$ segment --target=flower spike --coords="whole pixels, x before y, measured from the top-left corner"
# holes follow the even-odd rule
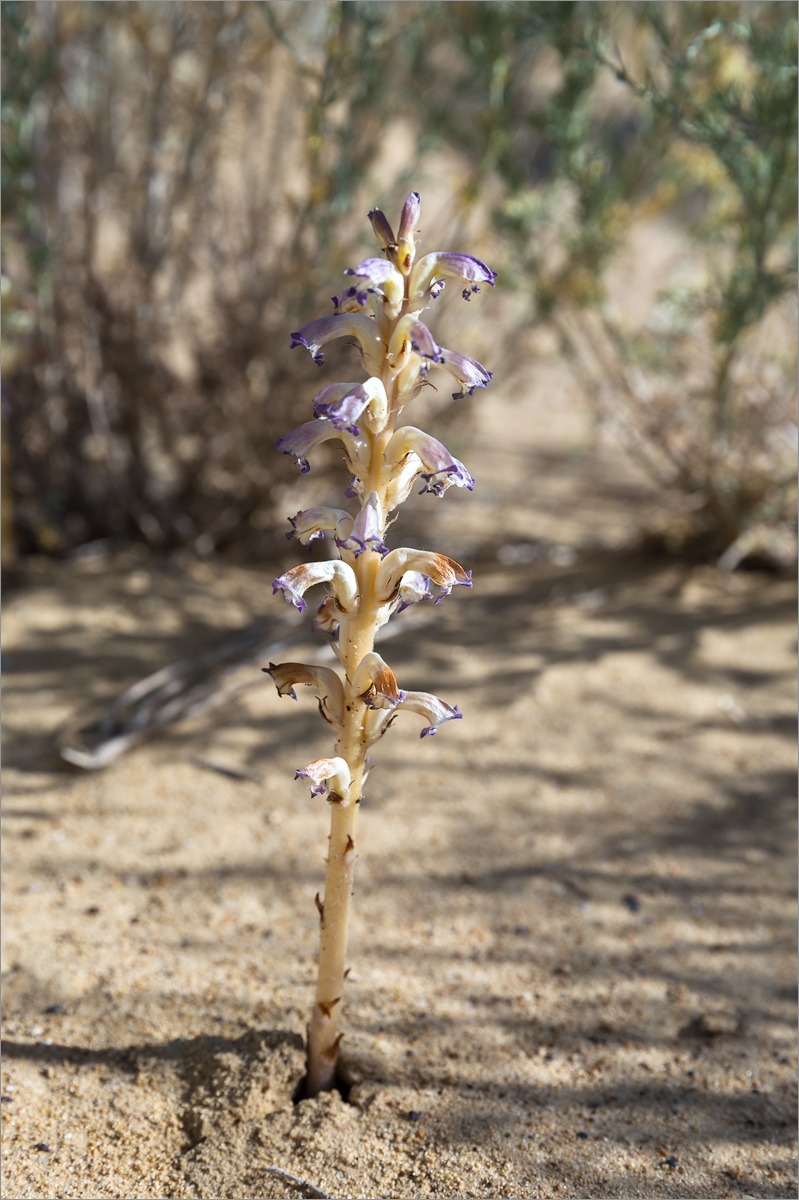
[[[280,695],[296,698],[295,686],[303,684],[316,691],[321,714],[337,734],[333,753],[298,770],[295,777],[307,780],[313,795],[326,795],[331,804],[331,827],[324,899],[315,898],[321,920],[318,988],[309,1023],[306,1095],[312,1097],[335,1086],[345,979],[347,923],[356,857],[356,824],[363,785],[368,775],[366,751],[386,733],[402,709],[423,717],[422,739],[434,735],[443,724],[463,717],[459,709],[429,692],[402,691],[390,666],[374,648],[377,632],[392,616],[429,598],[437,604],[456,586],[472,587],[471,573],[443,554],[406,547],[390,549],[385,540],[394,512],[421,479],[421,492],[442,496],[453,486],[472,491],[475,482],[467,469],[440,441],[415,426],[399,424],[402,410],[425,386],[430,372],[439,366],[455,379],[461,397],[489,384],[492,373],[469,355],[442,347],[420,314],[454,280],[466,301],[483,286],[494,288],[496,273],[480,259],[459,251],[432,251],[415,262],[421,199],[415,190],[407,195],[398,225],[392,225],[378,207],[368,213],[381,252],[346,269],[347,285],[333,298],[334,314],[313,320],[291,335],[291,347],[304,346],[320,366],[328,343],[342,337],[356,343],[367,377],[364,382],[327,382],[313,397],[313,416],[279,439],[276,446],[307,473],[310,453],[323,442],[337,441],[343,446],[349,479],[345,494],[353,510],[312,504],[291,518],[289,537],[304,546],[327,535],[332,557],[291,567],[273,581],[273,590],[300,611],[306,610],[305,592],[318,584],[326,585],[311,628],[326,635],[339,667],[284,663],[267,666]]]

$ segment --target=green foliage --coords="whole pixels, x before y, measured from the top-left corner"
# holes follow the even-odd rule
[[[795,554],[792,450],[795,344],[791,305],[796,285],[797,21],[793,10],[780,3],[576,4],[470,5],[468,38],[485,95],[491,95],[490,77],[499,69],[503,80],[505,129],[519,128],[509,112],[524,107],[523,94],[536,60],[555,51],[548,72],[555,79],[543,103],[528,104],[521,125],[538,134],[548,169],[544,178],[520,170],[519,160],[488,131],[482,140],[483,162],[500,173],[507,189],[495,218],[513,250],[510,276],[533,300],[525,318],[553,320],[588,393],[667,487],[690,496],[691,517],[684,534],[707,554],[726,552],[729,563],[756,549],[780,560]],[[656,213],[674,218],[696,241],[706,267],[704,281],[664,294],[658,330],[627,330],[609,306],[605,274],[634,222]],[[785,323],[789,352],[782,362],[771,354],[771,378],[758,397],[754,371],[766,325],[778,313]],[[680,375],[700,356],[710,368],[700,388],[685,388]],[[643,389],[631,383],[632,366],[652,373]],[[503,128],[503,113],[492,113],[493,127]]]

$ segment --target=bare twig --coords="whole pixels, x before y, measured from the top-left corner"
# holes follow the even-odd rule
[[[79,733],[68,733],[60,750],[61,757],[71,764],[86,770],[99,770],[152,733],[220,706],[245,688],[261,682],[260,675],[241,677],[242,668],[283,652],[299,635],[276,637],[277,629],[270,624],[258,623],[206,652],[177,661],[138,681],[120,695],[96,726],[87,746],[76,746],[74,742],[82,740]]]
[[[190,755],[189,762],[199,768],[215,772],[232,779],[239,781],[249,781],[261,783],[263,779],[262,773],[242,768],[235,768],[225,765],[212,762],[200,756]]]
[[[306,1196],[313,1198],[319,1198],[319,1200],[332,1200],[332,1198],[326,1193],[313,1184],[290,1173],[281,1168],[271,1166],[267,1166],[262,1169],[278,1177],[282,1178],[301,1189]]]

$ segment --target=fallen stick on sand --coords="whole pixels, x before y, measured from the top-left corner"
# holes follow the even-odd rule
[[[271,1166],[262,1168],[267,1172],[285,1179],[289,1182],[296,1185],[303,1190],[308,1197],[313,1198],[319,1198],[319,1200],[333,1200],[326,1193],[307,1181],[295,1176],[280,1168]]]
[[[280,623],[259,621],[208,651],[182,659],[159,669],[134,683],[119,695],[99,722],[86,728],[85,723],[77,722],[61,735],[60,758],[83,770],[100,770],[147,738],[168,727],[219,707],[249,687],[263,686],[263,675],[249,668],[280,656],[293,646],[307,644],[307,635],[299,629],[288,634]],[[324,662],[331,656],[326,642],[302,650],[307,662]],[[383,640],[403,631],[402,624],[383,631]],[[220,770],[215,766],[203,760],[194,764]]]

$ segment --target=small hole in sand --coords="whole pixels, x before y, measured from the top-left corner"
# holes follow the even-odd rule
[[[338,1074],[333,1090],[339,1093],[343,1102],[348,1103],[351,1090],[351,1084],[347,1082]],[[306,1084],[307,1076],[303,1076],[299,1082],[292,1096],[292,1103],[296,1105],[301,1101],[308,1098],[306,1095]]]

